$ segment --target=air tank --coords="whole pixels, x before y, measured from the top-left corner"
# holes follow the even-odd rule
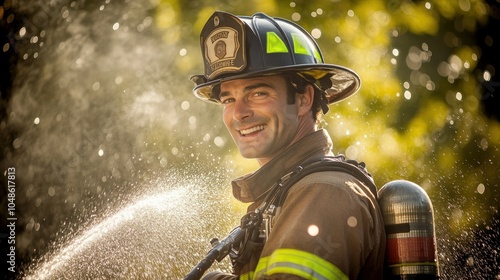
[[[434,223],[434,217],[432,204],[430,199],[426,192],[418,185],[412,182],[404,180],[396,180],[385,184],[378,192],[378,199],[385,225],[386,235],[387,240],[386,245],[386,262],[385,279],[439,279],[439,270],[437,256],[437,250]]]

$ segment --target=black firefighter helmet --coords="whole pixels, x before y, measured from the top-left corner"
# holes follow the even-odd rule
[[[324,101],[323,111],[328,110],[326,105],[340,101],[356,93],[360,86],[360,77],[352,70],[341,66],[324,63],[322,54],[317,44],[310,34],[297,24],[281,18],[272,18],[262,13],[257,13],[252,16],[236,16],[227,12],[216,11],[209,19],[203,28],[200,37],[200,41],[205,71],[204,75],[195,75],[190,79],[197,84],[193,90],[195,96],[206,101],[219,102],[218,90],[214,90],[224,81],[258,76],[273,75],[283,73],[295,73],[314,85],[321,93],[321,97]]]

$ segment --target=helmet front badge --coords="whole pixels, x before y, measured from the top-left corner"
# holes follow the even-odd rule
[[[246,67],[245,46],[245,36],[244,23],[238,17],[228,14],[216,12],[203,28],[201,35],[201,44],[204,56],[205,68],[205,77],[209,80],[213,79],[218,76],[229,73],[236,73],[240,72]]]

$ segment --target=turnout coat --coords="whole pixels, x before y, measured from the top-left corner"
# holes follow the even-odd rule
[[[216,272],[209,273],[203,279],[382,279],[385,248],[385,235],[383,219],[377,201],[376,190],[372,190],[360,180],[349,173],[338,171],[322,171],[307,175],[291,186],[281,208],[271,220],[272,227],[264,246],[252,252],[250,259],[235,270],[233,275]],[[260,206],[270,188],[284,175],[290,172],[305,160],[309,158],[333,155],[331,139],[325,130],[319,130],[301,139],[255,172],[236,179],[232,182],[233,194],[240,202],[249,203],[248,212],[252,212]]]

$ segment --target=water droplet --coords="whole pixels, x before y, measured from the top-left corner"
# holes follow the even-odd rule
[[[27,28],[23,27],[19,30],[19,34],[21,38],[25,36],[26,34],[26,29]]]
[[[471,2],[470,4],[469,0],[459,0],[458,2],[460,9],[461,9],[466,12],[469,12],[471,8]]]
[[[407,90],[407,91],[404,92],[404,95],[405,99],[410,100],[411,98],[411,92]]]
[[[67,19],[69,15],[69,11],[67,7],[63,7],[62,18],[66,19],[66,17]]]
[[[117,76],[115,79],[115,84],[119,85],[120,84],[123,82],[123,77],[121,76]]]
[[[356,227],[358,222],[357,223],[357,219],[353,216],[352,216],[348,218],[347,223],[350,227]]]
[[[314,225],[310,225],[307,230],[309,235],[313,236],[317,236],[319,234],[319,230],[318,226]]]
[[[320,38],[322,34],[321,30],[317,28],[316,28],[312,30],[311,35],[316,39]]]
[[[147,27],[150,26],[153,21],[153,18],[149,16],[148,16],[146,17],[145,17],[143,21],[143,25]]]
[[[485,188],[484,184],[480,183],[477,187],[477,191],[479,194],[483,194],[485,190]]]
[[[486,81],[490,81],[491,79],[491,74],[490,72],[486,70],[487,71],[484,71],[483,75],[483,79]]]
[[[22,143],[22,142],[21,138],[16,138],[13,142],[13,148],[15,149],[19,149],[21,147]]]
[[[225,142],[223,138],[219,136],[218,136],[214,138],[214,144],[219,147],[223,147],[225,144]]]
[[[92,87],[94,91],[95,91],[99,90],[100,86],[100,83],[99,82],[95,82]]]

